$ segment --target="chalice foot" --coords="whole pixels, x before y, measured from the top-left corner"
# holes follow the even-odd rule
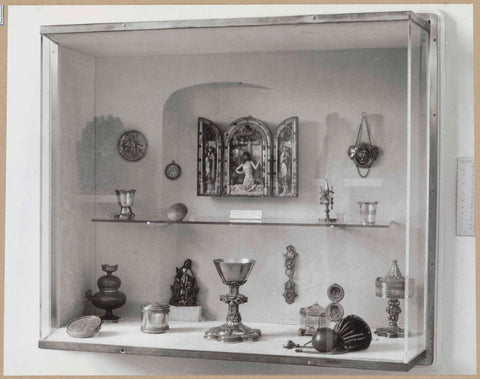
[[[210,329],[205,332],[205,338],[211,340],[216,340],[227,343],[231,343],[247,341],[255,341],[259,339],[261,335],[261,331],[258,329],[254,329],[249,327],[245,325],[241,322],[234,324],[227,323]]]
[[[390,338],[401,338],[405,337],[405,330],[397,326],[390,326],[388,327],[377,328],[375,331],[375,335],[376,334],[379,336]]]

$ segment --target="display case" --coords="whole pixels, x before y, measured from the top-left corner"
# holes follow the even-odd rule
[[[39,348],[385,370],[408,370],[417,364],[433,364],[435,326],[436,216],[437,215],[438,16],[409,12],[42,26],[42,234],[41,325]],[[326,349],[327,351],[302,346],[312,339],[312,335],[299,335],[300,310],[318,302],[317,315],[344,343],[348,339],[342,330],[360,317],[371,342],[361,348]],[[113,307],[118,322],[109,315],[91,338],[77,338],[66,327],[79,316],[103,314],[93,295],[99,285],[103,291],[127,296]],[[147,312],[161,312],[161,334]],[[201,307],[197,321],[186,321],[185,314]],[[192,294],[184,303],[178,303],[178,288]],[[168,320],[168,302],[182,309]],[[229,333],[219,329],[227,314],[227,323],[236,331]]]

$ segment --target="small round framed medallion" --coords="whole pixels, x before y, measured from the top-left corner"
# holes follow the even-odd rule
[[[173,161],[167,165],[165,169],[165,174],[168,179],[172,180],[176,180],[181,174],[181,169],[179,165]]]

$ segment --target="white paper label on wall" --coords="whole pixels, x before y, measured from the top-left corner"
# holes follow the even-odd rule
[[[457,159],[457,207],[456,234],[459,236],[475,236],[475,172],[474,157],[462,157]]]
[[[262,210],[231,210],[230,213],[230,218],[232,221],[239,220],[245,221],[250,220],[261,220],[262,218]]]
[[[357,178],[345,178],[344,181],[344,187],[382,187],[383,185],[383,179],[379,179]]]

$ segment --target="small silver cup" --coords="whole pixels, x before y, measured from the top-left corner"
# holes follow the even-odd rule
[[[378,201],[366,201],[362,202],[358,201],[357,203],[359,204],[360,208],[360,213],[363,226],[364,225],[374,225],[375,223],[376,212]]]
[[[135,194],[136,190],[133,189],[129,190],[120,189],[122,190],[115,190],[116,195],[118,203],[121,208],[120,213],[116,213],[115,216],[116,219],[134,219],[135,215],[131,208],[133,206]]]

